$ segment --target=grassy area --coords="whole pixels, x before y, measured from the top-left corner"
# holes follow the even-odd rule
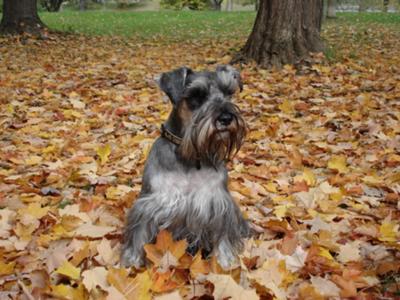
[[[201,38],[226,36],[233,39],[236,35],[247,35],[251,29],[255,16],[255,12],[236,12],[232,13],[198,12],[183,11],[179,12],[170,11],[156,12],[100,11],[75,12],[70,11],[58,13],[42,13],[41,18],[50,28],[63,31],[99,35],[104,34],[108,35],[112,34],[114,35],[148,37],[156,38],[159,36],[182,39],[191,38]]]
[[[381,24],[391,24],[400,25],[400,13],[351,13],[347,12],[345,13],[338,13],[338,21],[340,22],[353,23],[355,26],[357,23],[362,24],[372,24],[376,23]]]
[[[249,35],[255,16],[255,12],[212,12],[206,11],[202,12],[182,11],[178,12],[172,11],[150,12],[115,11],[98,11],[91,11],[82,12],[74,11],[66,11],[59,13],[41,13],[41,18],[50,28],[62,31],[80,33],[94,35],[106,35],[137,36],[147,38],[156,38],[160,36],[164,38],[181,39],[197,39],[214,37],[215,38],[223,37],[232,38]],[[357,25],[363,25],[367,26],[372,23],[400,25],[400,14],[370,13],[338,13],[338,18],[334,20],[329,20],[327,24],[339,24],[343,23]]]

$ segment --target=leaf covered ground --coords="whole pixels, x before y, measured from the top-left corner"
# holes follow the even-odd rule
[[[347,24],[339,27],[332,23],[322,32],[330,47],[329,58],[316,54],[313,64],[297,69],[288,66],[279,71],[260,70],[252,64],[240,66],[245,86],[237,101],[250,128],[246,144],[230,165],[230,188],[241,209],[258,233],[247,242],[239,266],[230,271],[222,271],[213,258],[204,261],[200,256],[191,257],[184,253],[185,241],[172,241],[167,231],[160,234],[155,245],[145,246],[150,266],[143,270],[121,269],[118,264],[121,236],[126,210],[131,206],[139,192],[144,161],[154,139],[159,136],[159,128],[171,108],[154,84],[153,75],[184,65],[197,69],[213,68],[217,64],[230,62],[232,52],[243,44],[246,36],[239,33],[236,39],[191,39],[180,43],[110,37],[94,37],[70,35],[52,35],[46,40],[11,38],[0,38],[0,299],[7,299],[194,299],[332,299],[343,298],[366,299],[394,299],[400,296],[400,211],[400,71],[399,28],[378,26],[361,28]]]

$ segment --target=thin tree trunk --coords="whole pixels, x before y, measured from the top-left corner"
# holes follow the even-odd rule
[[[359,0],[359,12],[365,12],[367,10],[368,6],[366,2],[366,0]]]
[[[296,63],[309,56],[309,52],[318,52],[323,50],[323,43],[320,37],[320,33],[322,17],[323,4],[323,0],[262,0],[260,4],[255,24],[247,42],[242,51],[240,58],[247,60],[253,60],[263,67],[281,67],[286,64],[291,64]]]
[[[29,33],[33,34],[37,34],[41,32],[45,27],[45,26],[41,21],[37,13],[37,0],[4,0],[3,5],[3,14],[2,19],[0,25],[0,33],[13,34]]]
[[[226,11],[233,11],[233,0],[227,0],[226,3]]]
[[[388,12],[389,0],[383,0],[383,12]]]
[[[213,3],[214,10],[219,11],[221,11],[222,1],[224,0],[212,0],[212,5]]]
[[[82,11],[86,10],[86,0],[80,0],[79,3],[79,7],[81,11]]]
[[[327,17],[330,18],[336,18],[336,0],[328,0],[328,4]]]

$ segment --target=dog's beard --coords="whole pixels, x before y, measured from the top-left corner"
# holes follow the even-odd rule
[[[229,103],[224,105],[225,110],[233,115],[232,123],[228,126],[221,127],[217,123],[218,114],[215,113],[218,109],[215,104],[210,103],[192,116],[192,121],[186,130],[180,148],[180,153],[182,157],[188,160],[195,160],[206,161],[215,166],[219,162],[231,159],[239,150],[244,140],[246,133],[246,125],[240,114],[240,110],[236,105]]]

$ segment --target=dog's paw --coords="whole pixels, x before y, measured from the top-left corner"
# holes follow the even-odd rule
[[[121,266],[126,268],[131,267],[140,268],[144,266],[145,262],[143,257],[144,256],[137,253],[131,248],[126,248],[122,251],[120,261]]]
[[[239,262],[237,257],[233,255],[229,255],[217,253],[217,260],[220,266],[225,270],[229,270],[239,266]]]

